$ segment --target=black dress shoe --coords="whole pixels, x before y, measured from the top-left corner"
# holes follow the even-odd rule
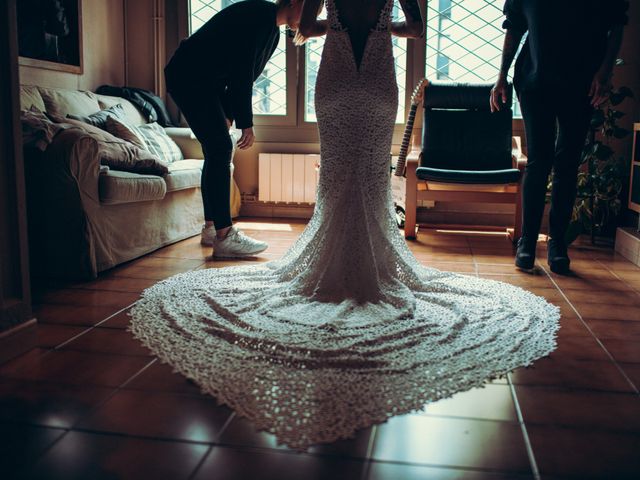
[[[519,239],[517,247],[515,262],[516,267],[526,270],[530,270],[534,268],[535,263],[536,247],[536,241],[531,241],[523,237]]]
[[[552,272],[562,275],[567,275],[570,271],[570,260],[568,256],[566,244],[562,241],[559,241],[554,238],[549,239],[547,247],[548,251],[548,264]]]

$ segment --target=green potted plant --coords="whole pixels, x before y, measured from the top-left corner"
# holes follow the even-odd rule
[[[618,121],[626,115],[617,108],[626,98],[633,98],[633,92],[626,86],[611,91],[608,99],[594,111],[582,156],[577,186],[577,196],[570,225],[567,232],[566,240],[568,244],[576,240],[578,236],[584,233],[590,233],[593,241],[596,235],[611,236],[615,231],[616,221],[622,206],[620,195],[625,185],[628,171],[625,159],[616,155],[610,144],[616,139],[622,139],[630,134],[629,130],[619,126]]]

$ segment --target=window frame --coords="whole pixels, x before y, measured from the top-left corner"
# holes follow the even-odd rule
[[[311,149],[319,142],[317,122],[305,120],[306,68],[306,56],[304,47],[296,47],[287,31],[285,31],[286,47],[287,111],[286,115],[254,114],[254,125],[258,127],[256,134],[258,142],[269,143],[289,143],[298,144],[304,149]],[[426,24],[429,11],[427,4],[428,0],[422,0],[422,6],[425,17],[425,31],[421,38],[407,40],[405,99],[405,118],[409,111],[412,93],[419,81],[428,77],[427,66]],[[176,0],[179,4],[179,33],[182,39],[190,35],[191,13],[189,0]],[[405,127],[402,122],[394,126],[393,145],[396,149],[401,143]],[[513,116],[513,135],[524,137],[524,124],[522,118]],[[422,127],[422,118],[418,116],[413,131],[419,131]]]

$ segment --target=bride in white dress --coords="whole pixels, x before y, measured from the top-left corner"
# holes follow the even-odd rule
[[[353,15],[342,16],[339,8],[350,0],[326,0],[328,29],[317,81],[315,100],[321,147],[320,177],[315,212],[304,232],[282,259],[264,264],[194,271],[169,278],[146,290],[132,310],[131,331],[157,356],[259,428],[275,434],[279,442],[298,448],[351,436],[356,430],[420,408],[428,403],[474,387],[554,351],[559,311],[545,300],[519,288],[502,283],[424,267],[413,257],[396,225],[390,193],[389,158],[398,98],[391,39],[391,12],[394,0],[366,1],[377,6],[377,24],[365,31]],[[410,1],[401,1],[404,11]]]

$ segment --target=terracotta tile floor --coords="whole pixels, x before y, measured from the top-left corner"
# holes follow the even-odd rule
[[[302,454],[277,445],[272,435],[255,431],[252,425],[199,391],[197,387],[149,354],[127,333],[128,310],[143,289],[170,275],[195,269],[216,268],[239,263],[207,261],[209,249],[201,247],[196,236],[104,273],[94,282],[59,285],[36,294],[37,348],[0,365],[0,478],[66,479],[300,479],[411,480],[415,479],[638,478],[640,462],[640,269],[607,249],[583,245],[571,248],[575,275],[563,278],[549,273],[543,260],[533,275],[514,270],[511,245],[503,235],[461,234],[424,230],[410,246],[419,261],[434,267],[503,281],[526,288],[560,306],[563,315],[558,350],[530,368],[518,370],[485,386],[424,407],[423,411],[391,419],[387,423],[361,431],[355,438],[315,447]],[[280,257],[305,226],[298,222],[245,220],[241,226],[254,236],[269,241],[270,247],[258,262]],[[538,254],[544,260],[544,243]]]

